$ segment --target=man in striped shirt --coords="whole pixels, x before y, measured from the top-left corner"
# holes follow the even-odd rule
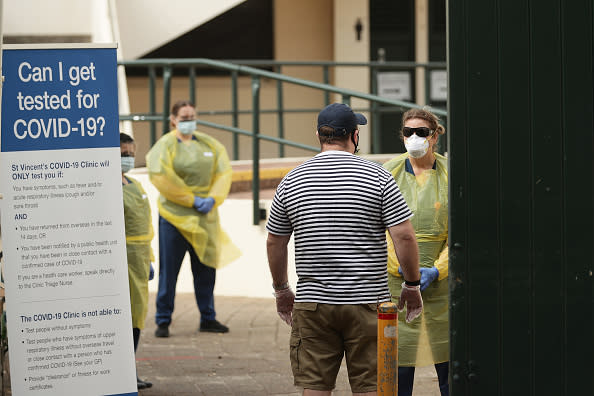
[[[317,133],[321,146],[320,153],[288,173],[277,188],[266,227],[268,231],[267,252],[279,316],[292,327],[290,343],[290,355],[295,385],[304,388],[303,396],[331,395],[342,359],[345,354],[352,393],[360,395],[375,395],[377,388],[377,303],[390,301],[387,279],[386,228],[392,238],[405,278],[398,309],[407,308],[407,321],[413,320],[422,311],[422,301],[419,289],[419,266],[418,249],[413,227],[409,219],[412,215],[391,174],[377,164],[355,156],[359,140],[358,125],[366,125],[367,119],[344,104],[334,103],[324,108],[318,115]],[[296,296],[292,292],[288,282],[287,266],[288,244],[292,234],[295,240],[295,262],[298,279]]]

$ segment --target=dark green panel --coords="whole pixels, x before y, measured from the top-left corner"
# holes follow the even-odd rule
[[[449,206],[450,210],[449,223],[450,266],[449,271],[450,301],[450,348],[451,358],[450,387],[453,395],[466,395],[468,348],[469,324],[467,298],[468,261],[466,245],[466,239],[469,219],[467,214],[468,196],[466,189],[468,184],[466,170],[468,166],[467,152],[468,124],[466,108],[467,104],[466,85],[468,52],[466,43],[467,31],[466,20],[467,16],[466,3],[462,1],[449,1],[448,6],[449,17],[448,42],[449,61],[448,70],[448,131],[449,179]]]
[[[563,104],[562,99],[563,67],[561,59],[560,1],[549,1],[531,0],[530,7],[531,18],[532,98],[532,128],[533,132],[532,147],[533,177],[533,228],[531,232],[533,236],[533,307],[532,311],[533,321],[534,375],[549,379],[545,381],[534,381],[536,395],[562,395],[565,385],[565,377],[559,373],[564,359],[563,353],[564,343],[551,340],[562,340],[565,333],[564,323],[565,309],[563,298],[564,291],[558,276],[566,271],[563,247],[565,237],[562,213],[563,184],[562,138]],[[560,320],[550,321],[553,311]]]
[[[529,381],[533,359],[530,334],[531,320],[529,313],[531,301],[530,284],[531,275],[530,230],[532,209],[530,200],[526,199],[531,193],[531,158],[528,154],[531,150],[532,131],[529,117],[518,117],[519,114],[530,114],[530,50],[528,0],[500,0],[498,13],[500,26],[499,33],[498,59],[500,79],[499,84],[499,102],[500,114],[497,122],[500,136],[499,159],[500,168],[498,197],[499,201],[500,255],[500,280],[501,312],[498,327],[502,341],[498,357],[500,390],[500,395],[530,395],[532,387]]]
[[[593,5],[591,0],[458,0],[448,2],[449,133],[450,177],[450,248],[452,395],[473,395],[593,395],[594,310],[592,269],[594,265],[594,73]]]
[[[594,212],[592,204],[594,173],[593,161],[594,145],[593,97],[592,26],[593,5],[591,0],[564,1],[562,11],[562,39],[564,76],[563,95],[564,116],[563,129],[563,163],[564,194],[565,262],[566,269],[559,285],[564,290],[565,318],[565,344],[564,359],[565,395],[594,394],[592,375],[592,354],[583,351],[594,351],[592,292],[593,242],[594,229],[592,222]]]
[[[467,6],[469,15],[467,43],[470,49],[468,59],[468,108],[468,167],[466,171],[470,188],[468,192],[468,214],[471,222],[467,238],[467,245],[469,269],[468,284],[469,298],[467,303],[470,314],[470,332],[469,336],[470,349],[468,365],[469,374],[476,380],[468,382],[468,390],[471,394],[498,395],[499,375],[497,368],[492,366],[493,357],[498,354],[501,342],[498,330],[498,318],[500,314],[498,277],[499,257],[498,220],[499,214],[497,190],[499,169],[498,109],[497,96],[498,87],[497,36],[497,10],[494,3],[469,2]]]

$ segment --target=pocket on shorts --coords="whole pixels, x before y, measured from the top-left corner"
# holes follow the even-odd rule
[[[301,344],[301,338],[297,332],[292,332],[290,338],[290,360],[294,376],[299,372],[300,368],[299,359],[299,351]]]
[[[360,328],[358,329],[360,336],[365,337],[377,337],[377,315],[378,303],[366,303],[361,305],[361,307],[359,311],[360,315]]]
[[[318,303],[308,302],[299,302],[294,304],[293,309],[293,325],[290,338],[290,356],[291,364],[294,375],[300,372],[303,362],[300,362],[300,351],[303,347],[302,338],[309,333],[307,326],[308,318],[307,319],[308,313],[317,311]]]
[[[307,317],[310,312],[315,312],[319,304],[310,302],[300,302],[298,303],[294,303],[292,317],[293,315],[293,327],[292,325],[293,332],[297,331],[298,336],[304,324],[308,321]]]

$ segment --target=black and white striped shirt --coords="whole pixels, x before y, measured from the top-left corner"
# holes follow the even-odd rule
[[[295,302],[314,302],[334,304],[356,304],[389,301],[389,292],[387,284],[387,256],[385,230],[410,218],[412,215],[392,175],[379,165],[344,151],[325,151],[312,158],[288,173],[278,186],[272,205],[266,228],[271,234],[288,235],[294,232],[296,269],[298,278]]]

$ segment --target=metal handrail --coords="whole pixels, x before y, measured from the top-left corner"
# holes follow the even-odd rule
[[[422,108],[423,106],[408,102],[389,99],[378,96],[357,91],[302,79],[264,70],[242,65],[202,58],[190,58],[186,59],[152,59],[129,61],[118,61],[119,65],[134,67],[141,66],[161,66],[165,67],[182,66],[205,66],[248,74],[254,76],[263,77],[275,80],[321,90],[338,94],[349,98],[346,104],[350,104],[350,97],[354,97],[388,105],[407,108]],[[447,111],[436,109],[432,112],[439,115],[447,115]],[[387,64],[378,62],[377,66]],[[357,65],[362,66],[366,64],[362,63]]]
[[[404,61],[381,61],[359,62],[312,61],[287,61],[265,60],[239,60],[235,59],[233,60],[219,60],[213,61],[237,65],[256,66],[311,66],[364,67],[395,68],[402,68],[411,69],[417,67],[424,67],[432,69],[446,69],[447,62],[433,62],[423,63]],[[194,63],[195,60],[202,60],[206,58],[186,58],[182,59],[176,58],[157,58],[153,59],[141,59],[128,61],[122,60],[117,63],[124,66],[145,65],[163,65],[170,64],[170,61],[174,60],[179,64],[198,66],[200,65]]]
[[[283,132],[282,113],[301,111],[284,109],[282,102],[282,83],[288,83],[320,90],[325,92],[325,102],[329,103],[329,93],[340,94],[344,103],[350,105],[352,97],[370,101],[372,113],[382,112],[379,105],[385,105],[400,109],[422,108],[423,106],[413,103],[385,98],[376,95],[338,87],[328,84],[328,68],[337,66],[370,67],[373,71],[377,69],[413,69],[419,67],[430,69],[445,69],[445,63],[434,63],[420,64],[412,62],[331,62],[327,61],[311,62],[289,62],[248,60],[242,61],[221,61],[202,58],[190,58],[186,59],[143,59],[131,61],[119,61],[118,65],[129,67],[141,67],[149,69],[150,103],[149,114],[136,114],[120,115],[120,120],[151,121],[151,146],[154,142],[156,137],[154,121],[162,121],[164,134],[168,131],[167,119],[170,105],[171,89],[171,80],[174,68],[184,67],[189,69],[189,92],[191,100],[195,98],[195,86],[196,68],[211,68],[230,71],[232,80],[232,107],[233,123],[232,127],[200,120],[199,124],[233,133],[234,140],[233,155],[234,159],[238,159],[237,146],[237,135],[252,136],[252,164],[253,172],[252,185],[254,225],[259,224],[260,219],[259,198],[259,149],[260,139],[279,143],[279,156],[284,157],[284,145],[315,151],[319,151],[318,147],[304,145],[284,139]],[[238,109],[237,92],[237,79],[240,73],[251,76],[252,100],[252,132],[238,128],[238,114],[245,113]],[[280,73],[282,66],[323,66],[325,84],[284,75]],[[276,80],[279,102],[276,110],[260,110],[260,78]],[[275,112],[279,115],[279,137],[277,138],[260,134],[260,113]],[[155,107],[155,83],[157,66],[163,69],[163,112],[157,115]],[[248,66],[248,64],[255,66],[274,67],[277,72],[270,71]],[[447,116],[447,111],[438,109],[431,109],[437,115]]]

